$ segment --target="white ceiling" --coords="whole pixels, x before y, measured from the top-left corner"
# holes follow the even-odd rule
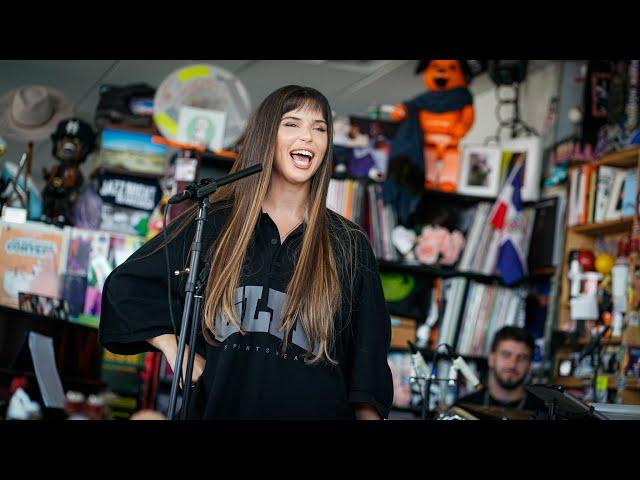
[[[364,114],[371,103],[391,104],[407,99],[424,92],[421,76],[414,75],[415,60],[375,60],[359,66],[345,65],[348,61],[243,60],[0,60],[0,95],[9,90],[27,84],[40,84],[58,88],[74,102],[77,116],[92,122],[98,101],[98,87],[104,83],[122,85],[139,82],[145,82],[156,88],[173,71],[191,63],[206,63],[218,66],[233,72],[247,88],[253,109],[272,91],[286,84],[301,84],[316,88],[327,96],[335,113],[339,115]],[[485,73],[475,79],[470,87],[475,95],[492,87],[491,81]],[[37,168],[43,153],[51,150],[47,139],[35,147],[34,163]],[[25,148],[6,139],[8,143],[8,154],[14,157],[19,155],[16,151]],[[544,61],[532,61],[531,69],[546,63]],[[44,165],[52,162],[43,158]]]
[[[420,77],[413,74],[416,61],[408,60],[369,61],[372,68],[351,66],[343,61],[245,60],[0,60],[0,93],[27,84],[43,84],[60,89],[75,102],[77,115],[91,120],[98,100],[98,88],[101,83],[122,84],[145,82],[156,88],[172,71],[191,63],[207,63],[219,66],[233,72],[247,88],[254,108],[269,93],[279,87],[288,84],[301,84],[311,86],[323,92],[329,99],[335,112],[343,115],[364,113],[371,102],[394,103],[424,92],[424,87]],[[489,80],[481,76],[471,85],[474,92],[492,87]]]

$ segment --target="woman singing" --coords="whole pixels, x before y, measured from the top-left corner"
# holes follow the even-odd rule
[[[263,171],[223,186],[213,194],[204,229],[202,263],[211,262],[203,300],[200,333],[193,375],[189,418],[208,419],[386,419],[393,397],[392,377],[386,360],[390,341],[390,322],[373,252],[362,229],[326,207],[327,190],[332,171],[332,114],[327,98],[312,88],[286,85],[269,95],[259,106],[248,123],[232,173],[260,163]],[[170,281],[168,280],[163,235],[156,236],[111,273],[104,286],[100,332],[100,342],[113,353],[128,354],[160,350],[172,366],[176,363],[178,325],[172,325],[167,291],[172,297],[173,318],[181,321],[186,275],[175,277],[172,272],[188,267],[189,252],[194,235],[197,204],[167,226]]]

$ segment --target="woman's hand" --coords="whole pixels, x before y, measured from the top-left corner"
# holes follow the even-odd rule
[[[376,409],[371,405],[363,403],[359,403],[355,405],[356,420],[382,420]]]
[[[152,345],[162,352],[165,356],[172,370],[174,368],[178,352],[177,339],[175,335],[171,334],[167,334],[146,340]],[[203,373],[206,363],[205,359],[197,353],[195,353],[194,362],[191,380],[191,385],[195,384]],[[182,369],[183,373],[182,377],[186,377],[189,349],[188,345],[185,345],[184,358],[183,356]],[[179,385],[182,387],[182,378]]]

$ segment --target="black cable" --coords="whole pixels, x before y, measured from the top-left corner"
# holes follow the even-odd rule
[[[169,257],[167,237],[167,221],[169,210],[171,205],[167,203],[164,210],[163,227],[164,250],[167,269],[167,296],[171,323],[173,327],[177,340],[178,334],[178,329],[174,319],[172,306],[171,283],[171,269]],[[181,371],[179,375],[183,385],[184,385],[184,379]],[[174,376],[176,373],[174,371]]]

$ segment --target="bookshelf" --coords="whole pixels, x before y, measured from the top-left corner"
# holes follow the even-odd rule
[[[482,283],[496,283],[504,286],[504,283],[499,275],[489,275],[468,271],[462,271],[451,268],[432,265],[427,265],[419,263],[413,263],[398,261],[391,261],[379,259],[378,264],[379,268],[384,271],[402,271],[410,273],[421,274],[430,277],[449,278],[458,277],[462,277]],[[512,286],[517,286],[545,279],[554,275],[556,271],[555,267],[546,267],[546,268],[533,271],[521,281]]]
[[[591,386],[591,377],[579,377],[572,376],[568,377],[557,377],[553,383],[568,389],[575,389],[580,390],[586,385]],[[633,391],[640,391],[640,381],[637,377],[625,376],[626,384],[626,389]],[[607,388],[614,391],[617,387],[617,377],[610,375],[607,380]]]
[[[575,233],[582,235],[595,236],[609,235],[619,233],[628,233],[633,225],[634,217],[625,217],[625,218],[596,223],[588,223],[569,227],[569,231]]]
[[[568,278],[569,258],[570,252],[574,250],[588,250],[595,251],[597,239],[603,237],[607,240],[617,241],[620,237],[627,237],[638,238],[640,231],[640,221],[638,217],[637,203],[633,215],[624,217],[620,219],[581,223],[567,228],[561,270],[561,301],[559,301],[556,329],[562,331],[572,331],[576,326],[570,317],[570,282]],[[640,174],[640,146],[620,151],[611,153],[589,163],[596,167],[607,166],[628,169],[636,168]],[[625,320],[627,324],[622,333],[622,337],[610,337],[603,340],[600,345],[623,347],[627,345],[640,343],[640,329],[629,321],[629,315],[635,306],[630,302],[626,311]],[[639,383],[637,378],[627,376],[627,388],[630,392],[625,394],[625,403],[633,403],[640,404],[640,392],[638,388]],[[581,389],[585,384],[582,379],[574,377],[558,377],[554,371],[554,382],[568,388]],[[636,263],[636,256],[632,253],[629,258],[630,274],[628,278],[632,279]],[[589,341],[589,328],[585,328],[587,336],[578,339],[577,344],[584,347]],[[609,377],[609,388],[615,389],[617,376],[613,375]],[[579,163],[575,162],[570,165],[570,174],[573,169],[581,169],[585,162]],[[569,345],[564,345],[559,351],[571,349]],[[624,371],[626,359],[620,363],[622,371]],[[594,183],[598,186],[597,179]]]

